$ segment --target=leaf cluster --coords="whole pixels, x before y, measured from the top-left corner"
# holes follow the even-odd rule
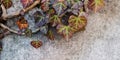
[[[86,16],[88,12],[88,10],[91,10],[95,12],[99,11],[104,5],[104,0],[43,0],[45,1],[41,3],[40,8],[42,10],[43,14],[43,16],[42,13],[37,15],[41,15],[38,20],[41,20],[39,25],[42,26],[47,24],[48,26],[48,33],[46,34],[50,40],[51,39],[54,40],[54,36],[55,38],[53,31],[50,29],[52,28],[56,29],[57,33],[61,35],[66,39],[68,40],[71,36],[72,37],[73,34],[79,31],[81,31],[86,27],[87,23],[87,18]],[[44,21],[43,23],[41,19],[45,20]],[[44,17],[42,18],[40,17]],[[48,19],[45,19],[46,18]],[[46,20],[48,21],[45,21]]]
[[[43,28],[43,30],[47,30],[46,36],[48,36],[48,38],[54,40],[54,36],[55,38],[53,31],[50,29],[53,28],[57,31],[57,33],[61,35],[66,39],[68,40],[73,34],[79,31],[80,31],[86,27],[87,23],[87,18],[86,16],[90,9],[91,10],[95,12],[99,11],[104,5],[105,5],[104,0],[41,0],[40,4],[36,6],[42,11],[37,11],[33,14],[35,21],[36,27],[41,27],[41,28],[45,26],[47,28]],[[24,32],[27,34],[25,35],[30,35],[31,37],[32,33],[31,35],[31,31],[32,30],[28,29],[28,25],[27,21],[26,23],[21,23],[27,20],[23,19],[22,20],[18,20],[17,24],[20,29],[27,29]],[[32,0],[21,0],[22,3],[24,8],[28,7],[30,5],[35,1]],[[11,0],[3,0],[3,4],[4,4],[6,8],[8,8],[12,6],[12,4]]]

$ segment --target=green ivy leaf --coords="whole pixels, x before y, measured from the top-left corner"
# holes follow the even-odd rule
[[[79,2],[81,0],[74,0],[75,2]]]
[[[60,15],[65,7],[66,9],[67,7],[63,2],[59,2],[53,5],[53,6],[57,8],[55,8],[58,15]]]
[[[57,32],[62,35],[63,35],[63,36],[67,41],[71,36],[72,38],[72,36],[75,31],[75,29],[73,27],[60,24],[57,26]]]
[[[25,31],[25,35],[29,37],[32,37],[32,30],[30,29],[26,29]]]
[[[49,13],[50,17],[54,15],[56,12],[54,8],[52,8],[48,10],[48,15]]]
[[[61,21],[58,15],[52,15],[54,16],[50,17],[50,24],[51,22],[53,27],[61,23]]]
[[[11,0],[3,0],[3,2],[2,2],[6,9],[10,8],[13,4]]]
[[[72,27],[77,31],[78,31],[86,26],[87,22],[87,19],[83,16],[78,17],[73,15],[71,17],[70,15],[69,21],[68,21],[70,26]]]
[[[66,8],[66,5],[64,3],[60,2],[57,3],[53,6],[57,6],[61,7]]]
[[[88,3],[89,1],[88,5],[88,9],[89,8],[95,12],[96,12],[102,8],[105,4],[104,0],[89,0]]]
[[[52,30],[50,30],[47,32],[47,36],[50,40],[54,40],[55,38],[54,34],[53,34]]]

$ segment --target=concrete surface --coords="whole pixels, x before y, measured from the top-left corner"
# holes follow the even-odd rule
[[[48,40],[47,38],[39,34],[37,34],[37,37],[35,36],[31,38],[25,37],[24,36],[10,35],[3,39],[3,44],[4,42],[3,49],[3,50],[1,54],[1,60],[120,60],[120,4],[120,0],[106,0],[107,2],[107,3],[104,9],[97,13],[92,13],[88,18],[88,24],[85,31],[83,32],[76,33],[73,38],[71,38],[69,42],[67,42],[63,39],[61,39],[59,38],[53,41]],[[41,48],[37,49],[33,48],[30,44],[30,41],[35,40],[37,39],[41,39],[39,40],[43,41],[43,45]]]

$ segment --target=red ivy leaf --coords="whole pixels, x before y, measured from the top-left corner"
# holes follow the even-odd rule
[[[6,9],[10,8],[12,5],[13,4],[11,0],[3,0],[3,2],[2,2]]]
[[[96,12],[102,8],[105,4],[104,0],[89,0],[88,3],[88,8],[89,8],[95,12]]]
[[[42,42],[40,41],[31,41],[31,45],[35,48],[38,48],[42,46]]]
[[[74,15],[70,16],[69,21],[68,21],[70,25],[71,26],[77,31],[78,31],[86,26],[87,22],[87,19],[83,16],[79,16],[81,17],[73,16]]]
[[[16,23],[18,26],[20,30],[25,29],[27,29],[29,26],[28,21],[27,23],[27,19],[26,21],[24,17],[21,17]]]
[[[21,2],[23,6],[23,8],[25,8],[32,4],[34,1],[35,0],[21,0]]]
[[[44,12],[48,10],[49,10],[49,3],[50,5],[49,0],[42,0],[41,4],[40,8],[41,6],[41,8]]]

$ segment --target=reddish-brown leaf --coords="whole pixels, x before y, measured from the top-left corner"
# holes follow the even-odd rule
[[[41,7],[40,5],[41,8],[44,12],[49,10],[49,3],[50,5],[49,0],[43,0],[41,3]]]
[[[31,41],[31,45],[35,48],[38,48],[42,46],[42,42],[40,41]]]
[[[29,25],[28,24],[27,19],[26,21],[24,17],[21,17],[23,18],[19,18],[21,19],[16,22],[16,23],[18,26],[20,30],[25,29],[27,29]]]

